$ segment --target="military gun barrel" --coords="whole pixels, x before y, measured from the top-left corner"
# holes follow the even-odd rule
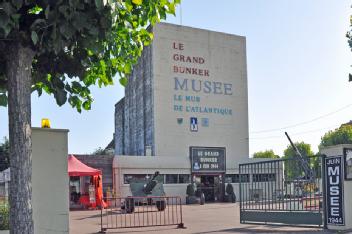
[[[306,156],[302,156],[301,152],[300,152],[296,146],[292,141],[287,132],[285,132],[285,134],[294,150],[296,154],[297,155],[300,162],[306,175],[308,176],[310,180],[314,181],[315,177],[314,172],[310,167],[308,162],[308,158]]]
[[[156,171],[151,179],[152,180],[153,180],[160,174],[159,171]]]
[[[151,194],[152,191],[157,184],[157,181],[155,180],[158,175],[159,175],[159,171],[156,171],[153,176],[148,182],[149,183],[146,183],[144,188],[143,191],[147,194]]]
[[[291,145],[295,151],[297,155],[301,157],[302,159],[303,157],[298,149],[294,144],[289,136],[287,132],[285,132],[285,134],[287,137]]]

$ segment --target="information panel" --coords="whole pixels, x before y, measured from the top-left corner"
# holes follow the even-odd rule
[[[190,147],[191,167],[191,169],[192,173],[197,172],[225,172],[226,166],[226,148],[222,147]]]
[[[326,187],[327,194],[326,195],[326,216],[327,224],[332,225],[341,226],[345,226],[344,217],[343,188],[344,175],[343,172],[343,157],[339,156],[334,157],[329,157],[325,159],[325,163]]]
[[[344,152],[345,162],[344,161],[345,169],[345,180],[352,180],[352,149],[350,148],[344,148]]]

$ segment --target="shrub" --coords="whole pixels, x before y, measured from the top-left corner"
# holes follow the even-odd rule
[[[0,230],[9,230],[9,207],[7,203],[5,204],[0,204]]]
[[[189,184],[187,187],[186,195],[187,194],[189,196],[194,196],[195,194],[195,188],[194,184]]]
[[[228,183],[226,187],[226,192],[228,195],[232,195],[234,193],[234,189],[231,183]]]

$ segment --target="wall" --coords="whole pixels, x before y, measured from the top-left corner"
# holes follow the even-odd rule
[[[115,156],[113,164],[113,172],[115,180],[115,185],[114,189],[117,195],[123,197],[130,196],[131,194],[130,188],[128,184],[124,184],[124,174],[153,174],[158,171],[162,174],[190,174],[190,162],[188,157],[181,157],[153,156],[138,157],[134,156]],[[187,184],[164,184],[164,190],[167,196],[180,196],[183,203],[185,203],[186,191]]]
[[[145,146],[152,146],[152,154],[154,154],[154,121],[153,110],[154,106],[152,96],[152,87],[153,83],[152,78],[153,74],[152,61],[151,46],[149,46],[144,48],[142,55],[138,60],[138,64],[134,67],[130,76],[129,75],[128,83],[125,89],[125,98],[118,102],[115,107],[115,154],[138,155],[145,155]]]
[[[145,155],[146,146],[152,147],[152,156],[189,156],[189,146],[226,147],[226,155],[228,163],[241,158],[248,158],[249,153],[248,138],[248,104],[247,81],[246,46],[245,37],[176,25],[164,23],[159,23],[152,28],[154,39],[151,45],[145,48],[138,62],[134,67],[125,90],[125,98],[115,105],[115,155]],[[176,66],[195,70],[200,74],[186,74],[174,71]],[[198,132],[190,132],[190,117],[196,117],[198,121]],[[176,79],[183,81],[187,80],[189,86],[176,90]],[[195,61],[187,62],[176,61],[175,54],[184,56]],[[204,113],[205,108],[211,109],[213,113]],[[187,110],[192,108],[195,110],[201,108],[204,112]],[[202,85],[201,91],[198,86]]]
[[[190,167],[190,161],[189,157],[148,156],[144,157],[132,156],[115,156],[113,162],[114,190],[117,196],[124,197],[132,195],[128,184],[124,184],[124,174],[154,174],[155,171],[159,171],[162,174],[191,174]],[[167,196],[180,196],[183,202],[185,203],[186,195],[186,190],[187,184],[163,184]],[[272,159],[247,159],[243,160],[239,160],[231,166],[233,169],[226,171],[227,174],[239,174],[239,164],[244,163],[265,161],[269,161]],[[239,183],[232,183],[238,201],[240,197],[239,192]],[[280,170],[281,174],[277,176],[277,187],[283,187],[280,183],[282,175],[282,170]],[[273,183],[269,182],[262,182],[259,188],[264,188],[266,184]],[[271,172],[263,167],[262,173]],[[243,199],[249,199],[249,193],[247,193],[245,198]],[[252,180],[252,175],[250,175],[250,180]],[[270,192],[269,196],[271,196]]]
[[[112,167],[113,160],[114,156],[112,155],[79,155],[75,154],[74,156],[79,160],[85,164],[96,169],[98,169],[102,171],[102,177],[103,189],[104,193],[105,193],[108,187],[113,188]]]
[[[125,98],[122,98],[119,102],[115,104],[115,131],[114,135],[115,145],[115,154],[121,155],[125,154],[125,149],[124,145],[125,139],[124,141],[125,135],[124,122],[125,110],[124,112],[125,104],[124,106]]]
[[[68,130],[32,128],[32,191],[33,207],[34,233],[39,234],[50,234],[69,233],[69,182],[67,160],[68,153],[67,138]]]
[[[334,226],[328,225],[328,228],[334,230],[339,230],[352,229],[352,201],[351,197],[352,191],[352,181],[346,181],[345,179],[344,184],[344,202],[345,222],[345,226]],[[320,149],[320,153],[325,155],[329,157],[330,156],[341,156],[344,154],[343,149],[346,148],[352,148],[352,144],[340,144],[342,145],[331,146]]]
[[[163,23],[156,25],[153,29],[154,37],[152,49],[153,64],[155,133],[155,151],[157,156],[189,156],[189,146],[226,147],[227,164],[232,165],[236,160],[248,158],[248,108],[246,54],[246,42],[245,37],[182,26]],[[198,132],[190,131],[190,117],[196,117],[198,121]],[[215,108],[229,111],[220,113],[205,113],[205,108]],[[181,73],[176,69],[191,68],[192,74]],[[188,61],[180,61],[180,56],[189,57]]]

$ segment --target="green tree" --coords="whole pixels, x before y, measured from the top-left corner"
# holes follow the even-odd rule
[[[0,143],[0,171],[2,171],[8,168],[9,166],[9,141],[7,137],[4,137],[4,139],[3,143]]]
[[[302,167],[301,162],[298,160],[294,160],[299,156],[297,156],[295,151],[291,145],[287,145],[289,146],[284,150],[284,154],[283,158],[286,159],[285,164],[285,178],[291,180],[304,176],[304,171]],[[316,159],[314,154],[312,150],[311,149],[311,145],[303,142],[297,142],[299,143],[294,143],[297,148],[300,152],[303,157],[307,157],[308,158],[310,167],[313,168],[316,163]]]
[[[253,158],[273,158],[271,159],[279,158],[279,157],[277,154],[276,156],[273,150],[266,150],[264,151],[255,152],[253,155]]]
[[[114,153],[113,149],[109,148],[106,148],[104,149],[100,147],[98,147],[98,148],[94,150],[91,154],[94,155],[113,155]]]
[[[148,32],[147,27],[165,18],[168,13],[175,14],[175,5],[180,1],[178,0],[33,0],[0,0],[0,105],[4,106],[8,105],[11,175],[10,198],[10,219],[11,233],[33,233],[31,193],[31,92],[35,89],[40,97],[43,91],[54,96],[59,107],[67,102],[79,112],[83,109],[90,110],[93,99],[90,93],[90,88],[94,85],[103,86],[112,85],[114,76],[118,73],[121,85],[126,85],[128,75],[139,57],[144,46],[148,45],[152,39],[152,34]]]
[[[323,147],[341,144],[352,144],[352,125],[342,125],[342,126],[338,128],[333,131],[330,131],[324,134],[325,135],[321,138],[321,142],[319,147]]]
[[[351,50],[352,50],[352,16],[350,16],[350,29],[346,34],[347,39],[348,37],[348,43]],[[350,72],[349,76],[349,80],[351,83],[352,79],[352,75]]]

